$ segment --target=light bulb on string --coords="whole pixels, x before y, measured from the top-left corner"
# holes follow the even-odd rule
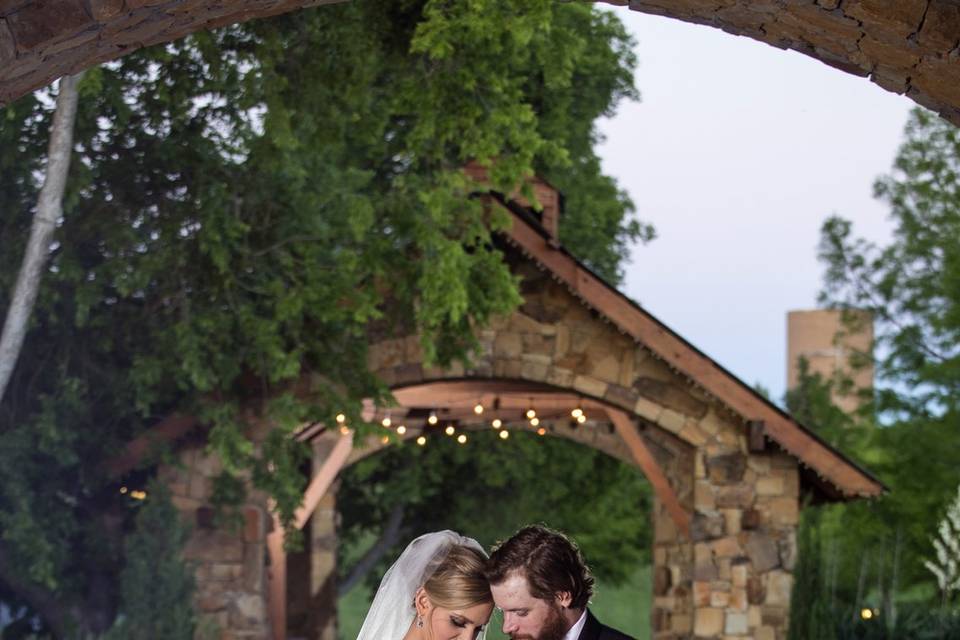
[[[350,428],[345,425],[344,425],[340,427],[340,433],[345,436],[350,434]]]
[[[467,441],[467,436],[464,434],[462,434],[457,437],[457,442],[462,445],[466,443]]]
[[[482,404],[478,402],[474,407],[473,410],[476,415],[480,415],[484,412],[484,408]]]
[[[388,415],[384,417],[381,423],[383,427],[388,428],[390,428],[392,424],[392,421],[388,413]]]
[[[585,415],[583,414],[582,414],[577,418],[577,422],[580,424],[581,424],[585,423],[587,419]]]
[[[536,417],[536,411],[531,407],[526,410],[525,415],[528,420],[531,420]]]
[[[491,424],[494,429],[500,429],[502,426],[502,421],[498,418],[496,418],[492,420]]]
[[[541,426],[538,430],[537,428],[537,434],[540,436],[544,436],[546,433],[546,429],[542,427]]]
[[[336,422],[339,424],[344,424],[346,420],[346,415],[342,413],[338,413],[335,418]]]
[[[420,446],[424,446],[425,445],[427,441],[426,437],[421,435],[416,439],[416,443]]]
[[[403,435],[406,433],[407,429],[405,425],[402,424],[397,427],[396,431],[399,435]]]
[[[429,416],[427,420],[428,424],[432,425],[436,425],[438,423],[438,419],[437,415],[435,411],[431,411]]]
[[[571,415],[575,420],[584,414],[583,409],[578,406],[579,407],[575,408],[571,411]]]
[[[499,432],[499,437],[504,440],[506,440],[509,436],[509,431],[505,429]]]
[[[445,431],[446,435],[450,436],[454,435],[455,431],[456,431],[455,427],[451,424],[449,424],[445,429]]]
[[[539,418],[535,417],[534,417],[529,420],[531,426],[536,427],[540,424],[540,422]]]
[[[389,436],[384,435],[381,439],[381,443],[384,444],[384,445],[389,443]]]

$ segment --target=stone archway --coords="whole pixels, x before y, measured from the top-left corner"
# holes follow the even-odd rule
[[[710,26],[813,57],[846,72],[866,77],[890,92],[902,93],[960,126],[960,7],[952,0],[800,0],[791,2],[730,0],[609,0],[610,4],[626,6],[633,10]],[[86,0],[6,0],[0,3],[0,104],[6,103],[59,77],[154,44],[173,41],[193,32],[344,0]]]
[[[661,596],[668,594],[671,571],[668,558],[674,557],[678,538],[689,540],[690,512],[693,498],[694,448],[675,436],[650,425],[633,423],[624,413],[610,404],[548,385],[505,379],[459,378],[411,385],[393,389],[398,405],[368,415],[376,423],[389,415],[392,426],[383,428],[385,443],[377,435],[371,436],[360,446],[354,446],[343,468],[395,445],[395,439],[415,440],[426,434],[426,446],[434,446],[432,438],[445,439],[444,428],[456,424],[455,436],[469,436],[467,447],[472,446],[477,430],[490,431],[493,418],[503,421],[500,433],[522,431],[563,438],[600,451],[617,460],[640,469],[650,481],[657,496],[651,514],[656,541],[653,555],[661,559],[655,572]],[[325,494],[305,531],[311,547],[287,557],[287,637],[314,640],[336,640],[334,617],[337,605],[337,582],[336,551],[338,543],[336,522],[337,488],[334,484]],[[336,431],[328,431],[314,439],[315,469],[320,469],[342,436]],[[583,425],[571,420],[570,409],[580,407],[588,418]],[[532,426],[523,414],[529,407],[535,407],[538,423]],[[486,408],[480,417],[473,410],[477,403]],[[439,418],[432,428],[427,421],[431,414]],[[510,447],[510,438],[497,441],[499,446]],[[666,620],[666,612],[657,612],[660,620]],[[396,431],[400,425],[404,426],[402,436]],[[625,438],[621,430],[629,430]]]
[[[562,423],[552,430],[640,466],[655,488],[654,596],[652,619],[655,639],[722,638],[784,639],[786,634],[802,493],[828,502],[880,495],[882,485],[630,301],[579,265],[523,205],[489,196],[486,205],[507,207],[514,227],[502,236],[506,259],[520,279],[523,305],[479,332],[479,348],[467,366],[436,367],[425,363],[417,335],[382,335],[370,346],[368,366],[394,390],[400,406],[391,409],[395,420],[422,419],[426,410],[441,410],[464,417],[478,397],[500,397],[503,411],[518,409],[509,400],[540,401],[548,424],[575,403],[585,403],[594,428],[562,433]],[[283,639],[287,620],[287,563],[282,551],[282,534],[270,516],[266,496],[253,494],[244,509],[245,525],[240,535],[221,531],[210,522],[209,479],[217,471],[215,462],[189,447],[181,452],[182,468],[166,467],[161,474],[172,488],[177,506],[199,525],[186,553],[197,565],[198,607],[234,637]],[[315,447],[312,476],[297,517],[298,527],[309,523],[315,550],[297,581],[321,613],[333,573],[333,494],[329,490],[342,466],[383,444],[373,435],[366,449],[354,447],[352,431],[315,425],[299,433]],[[364,418],[376,421],[386,415],[371,405]]]

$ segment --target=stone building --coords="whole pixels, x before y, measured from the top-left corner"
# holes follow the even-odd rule
[[[565,437],[639,467],[654,487],[653,638],[660,640],[693,638],[783,640],[787,631],[801,497],[809,494],[820,501],[840,501],[879,496],[885,488],[868,474],[583,266],[559,244],[555,231],[562,201],[547,183],[537,182],[534,189],[547,211],[536,212],[521,201],[508,201],[492,193],[484,197],[486,206],[507,209],[513,227],[498,237],[511,268],[521,278],[522,306],[479,332],[481,348],[470,365],[442,369],[424,365],[417,335],[386,335],[372,340],[368,365],[392,388],[397,404],[389,409],[394,439],[414,439],[454,420],[460,429],[489,428],[493,413],[507,423],[522,422],[524,409],[534,404],[544,436]],[[173,416],[130,447],[128,457],[117,461],[116,472],[129,469],[157,437],[178,442],[179,464],[163,466],[159,474],[171,487],[176,505],[195,530],[185,554],[197,569],[197,608],[222,639],[336,639],[336,476],[343,467],[388,445],[373,435],[367,442],[355,442],[350,429],[314,424],[298,434],[313,447],[313,465],[296,525],[306,532],[305,551],[287,556],[266,495],[251,494],[243,508],[244,524],[238,532],[220,530],[214,525],[209,504],[211,480],[219,470],[218,462],[204,454],[202,432],[190,416]],[[378,421],[389,414],[369,405],[364,418]],[[583,410],[583,423],[571,423],[571,408]],[[251,417],[254,433],[271,428]],[[477,403],[491,409],[481,417],[473,412]],[[428,416],[437,415],[439,427],[431,426]]]
[[[838,407],[850,414],[860,406],[862,392],[869,392],[873,387],[874,370],[872,360],[872,351],[874,338],[872,316],[867,311],[830,309],[790,311],[787,317],[787,388],[792,389],[798,385],[800,358],[806,359],[811,374],[818,374],[825,380],[835,380],[839,383],[834,389],[833,400]]]

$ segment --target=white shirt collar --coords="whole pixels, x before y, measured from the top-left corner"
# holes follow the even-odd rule
[[[578,620],[567,632],[563,640],[578,640],[586,621],[587,614],[587,610],[585,606],[582,614]]]

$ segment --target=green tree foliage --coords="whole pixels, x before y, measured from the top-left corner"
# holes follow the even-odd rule
[[[192,572],[180,559],[189,531],[180,520],[180,515],[171,503],[168,489],[158,481],[149,485],[148,495],[135,519],[135,529],[125,540],[125,564],[120,576],[120,614],[114,627],[102,640],[180,640],[194,637],[195,619],[192,603],[194,585]]]
[[[883,248],[853,236],[851,222],[832,216],[823,226],[819,255],[827,268],[822,301],[832,305],[871,310],[879,324],[879,377],[888,384],[880,395],[880,410],[898,412],[912,417],[939,416],[954,418],[960,404],[960,248],[960,130],[927,111],[913,110],[906,128],[906,138],[895,159],[893,173],[877,180],[874,187],[875,195],[889,204],[895,232],[891,243]]]
[[[884,634],[911,622],[905,614],[897,614],[896,602],[928,601],[938,591],[922,561],[930,555],[930,538],[957,485],[957,462],[960,458],[960,431],[956,428],[960,404],[958,334],[960,330],[960,234],[960,132],[950,124],[920,109],[913,111],[891,174],[876,181],[875,194],[888,203],[895,230],[890,244],[880,247],[855,236],[850,222],[838,217],[829,218],[822,228],[820,256],[827,269],[822,302],[833,307],[869,310],[874,315],[877,340],[874,352],[863,356],[877,359],[877,389],[864,396],[867,401],[858,415],[846,416],[830,402],[831,393],[844,390],[849,381],[821,379],[804,373],[800,387],[788,397],[788,405],[804,424],[817,426],[819,434],[873,471],[891,490],[882,499],[826,508],[815,534],[823,544],[822,570],[831,577],[831,604],[846,607],[851,620],[853,606],[874,606],[882,610]],[[849,314],[850,329],[856,329],[857,315]]]
[[[226,496],[245,472],[272,495],[288,520],[302,495],[304,451],[287,436],[305,420],[328,420],[344,406],[357,426],[361,398],[383,398],[386,389],[364,367],[369,327],[418,329],[428,354],[441,363],[463,356],[474,343],[474,328],[519,303],[515,282],[489,237],[505,221],[485,216],[460,168],[469,160],[492,162],[493,187],[508,193],[536,168],[549,168],[558,187],[592,195],[568,223],[585,228],[596,211],[598,232],[576,247],[595,268],[616,276],[615,258],[639,232],[624,195],[600,173],[589,143],[596,138],[592,122],[622,97],[631,97],[629,41],[616,20],[588,6],[538,0],[394,1],[362,0],[209,32],[128,56],[87,73],[81,88],[74,161],[61,225],[23,354],[0,409],[0,567],[7,587],[19,576],[51,598],[14,587],[45,620],[74,618],[94,631],[107,628],[117,600],[116,587],[90,589],[92,577],[114,586],[120,564],[117,525],[132,516],[103,466],[125,443],[174,411],[192,412],[211,424],[210,443],[227,470],[217,487]],[[50,115],[50,102],[41,92],[8,106],[0,118],[0,232],[4,247],[22,247],[38,185]],[[269,414],[276,427],[256,451],[238,415],[251,407]],[[0,308],[4,308],[21,255],[11,249],[0,253]],[[310,379],[310,394],[289,393],[295,380]]]
[[[410,443],[390,448],[346,469],[338,494],[338,505],[342,520],[338,536],[346,543],[340,550],[340,558],[357,554],[351,545],[378,537],[393,508],[403,507],[401,535],[383,555],[378,565],[367,574],[366,587],[375,589],[384,571],[411,539],[424,532],[449,528],[478,539],[486,547],[511,535],[522,525],[539,522],[566,532],[576,540],[592,568],[606,583],[619,583],[630,576],[640,562],[649,562],[651,489],[639,469],[566,439],[517,430],[505,441],[492,429],[470,434],[466,446],[443,434],[431,437],[424,448]]]
[[[836,613],[830,598],[830,586],[824,573],[827,565],[824,561],[823,551],[824,545],[821,539],[822,529],[819,525],[821,515],[819,511],[809,505],[803,513],[798,532],[798,561],[794,573],[794,584],[791,594],[790,623],[788,633],[788,640],[835,640]]]

